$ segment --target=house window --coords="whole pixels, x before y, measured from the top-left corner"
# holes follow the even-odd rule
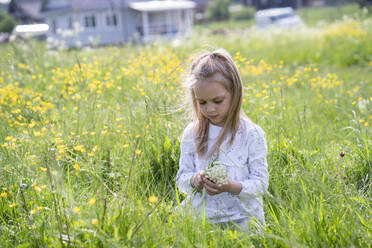
[[[106,22],[107,26],[117,26],[117,19],[116,14],[108,14],[106,17]]]
[[[55,20],[52,20],[52,30],[53,34],[56,34],[57,28],[57,20],[53,19]]]
[[[94,27],[96,26],[96,22],[95,17],[94,15],[88,15],[90,16],[85,16],[85,27]]]
[[[73,19],[74,18],[70,17],[68,19],[68,27],[69,29],[73,29]]]

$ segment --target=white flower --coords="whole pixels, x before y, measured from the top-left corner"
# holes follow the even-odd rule
[[[208,179],[213,182],[219,186],[221,186],[227,183],[228,179],[227,175],[227,171],[225,167],[225,165],[220,162],[216,161],[218,162],[212,162],[212,163],[207,166],[209,167],[205,170],[205,174]]]

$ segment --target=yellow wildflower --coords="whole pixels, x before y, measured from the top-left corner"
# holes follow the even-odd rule
[[[93,225],[97,225],[98,224],[98,220],[96,218],[92,218],[94,219],[91,219],[91,224]]]
[[[150,196],[148,200],[150,203],[154,203],[157,202],[158,198],[155,196]]]
[[[74,213],[79,213],[80,211],[80,207],[74,207],[73,210]]]
[[[5,198],[7,196],[7,192],[2,192],[1,195],[2,198]]]
[[[74,150],[79,151],[83,153],[85,152],[85,149],[83,145],[76,145],[78,146],[74,146]]]
[[[95,204],[96,200],[95,198],[91,198],[89,201],[89,203],[91,206]]]

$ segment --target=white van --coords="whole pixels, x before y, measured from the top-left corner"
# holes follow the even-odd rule
[[[295,12],[292,7],[285,7],[283,8],[273,8],[257,11],[255,14],[255,18],[256,26],[259,28],[264,28],[268,26],[272,26],[273,25],[283,27],[287,27],[299,25],[302,25],[303,23],[301,19]]]
[[[49,28],[50,27],[46,24],[42,23],[43,24],[34,24],[20,25],[16,25],[13,30],[12,32],[15,37],[24,38],[34,38],[42,40],[45,40],[47,32],[48,32]]]

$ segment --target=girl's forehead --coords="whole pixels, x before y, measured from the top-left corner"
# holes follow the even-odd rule
[[[224,85],[216,81],[204,81],[204,82],[197,84],[194,90],[195,97],[199,99],[205,99],[203,100],[214,99],[220,97],[226,96],[229,92],[225,87]]]
[[[211,76],[207,78],[203,79],[199,79],[197,82],[197,86],[204,83],[219,83],[225,86],[226,88],[230,83],[229,81],[222,73],[218,72],[216,73],[215,73]]]

